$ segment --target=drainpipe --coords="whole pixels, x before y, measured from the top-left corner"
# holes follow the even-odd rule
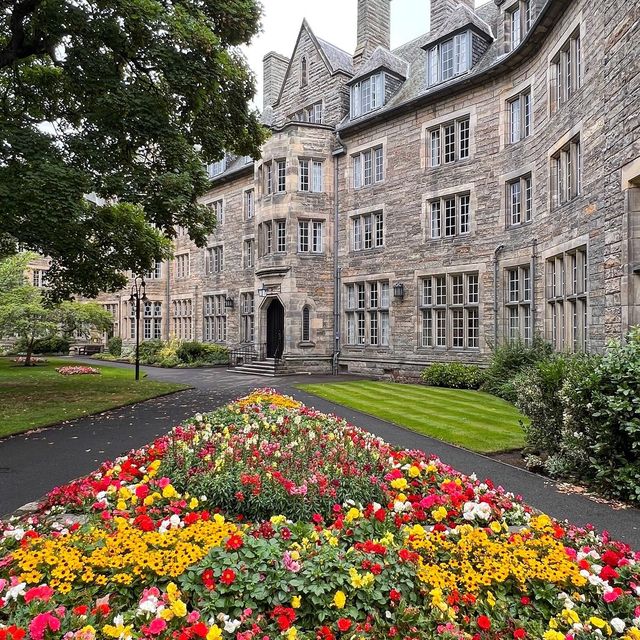
[[[494,274],[494,281],[493,285],[494,291],[494,300],[493,304],[494,320],[494,350],[498,345],[498,312],[499,308],[498,299],[498,289],[499,267],[499,254],[504,250],[504,245],[502,244],[496,247],[493,258]]]
[[[332,152],[334,159],[334,228],[333,259],[334,281],[333,318],[333,324],[334,344],[332,358],[332,375],[338,375],[338,362],[340,354],[340,285],[339,248],[339,160],[340,156],[346,153],[339,133],[336,131],[336,140],[341,145]]]
[[[171,270],[171,259],[166,260],[166,295],[165,328],[166,334],[165,334],[167,342],[170,338],[171,320],[171,292],[170,288]]]
[[[532,242],[532,248],[530,272],[531,276],[530,286],[531,288],[531,333],[532,339],[536,333],[536,322],[537,318],[536,309],[536,288],[535,284],[536,280],[537,258],[537,246],[538,242],[536,237]]]

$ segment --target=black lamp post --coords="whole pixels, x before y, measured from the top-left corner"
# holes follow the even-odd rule
[[[139,380],[139,348],[140,342],[139,333],[141,302],[145,302],[147,298],[145,290],[146,284],[143,276],[135,276],[131,289],[130,302],[135,304],[135,312],[136,328],[135,333],[136,340],[135,363],[135,381]]]

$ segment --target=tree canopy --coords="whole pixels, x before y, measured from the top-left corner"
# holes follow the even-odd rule
[[[216,225],[210,211],[196,201],[209,187],[203,164],[221,159],[225,151],[257,157],[266,133],[250,103],[254,93],[254,78],[238,48],[258,31],[261,7],[253,0],[0,0],[0,235],[0,254],[17,245],[51,257],[48,279],[53,295],[60,298],[77,293],[92,297],[100,291],[123,287],[125,271],[146,272],[155,261],[168,257],[176,224],[186,228],[199,246]]]
[[[88,336],[92,330],[105,331],[111,328],[113,320],[110,313],[97,303],[68,301],[54,304],[43,295],[43,291],[29,283],[26,277],[26,269],[34,254],[22,253],[0,260],[0,338],[17,337],[26,345],[26,353],[25,366],[29,365],[34,344],[36,340],[59,334],[70,336],[74,334]]]

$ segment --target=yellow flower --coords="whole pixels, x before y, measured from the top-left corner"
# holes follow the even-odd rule
[[[543,635],[543,640],[563,640],[565,639],[565,635],[557,631],[553,630],[547,630]]]
[[[297,561],[300,559],[300,555],[298,551],[296,550],[294,550],[290,552],[290,556],[292,560]]]
[[[213,625],[209,630],[206,637],[206,640],[220,640],[222,637],[222,630],[217,625]]]
[[[400,490],[405,490],[408,486],[407,480],[404,478],[397,478],[393,480],[392,480],[390,484],[393,489]]]
[[[187,608],[185,603],[181,600],[177,600],[171,604],[171,609],[177,617],[182,617],[186,616],[187,612]]]
[[[344,608],[346,601],[346,597],[344,592],[340,590],[336,592],[333,599],[333,603],[337,609],[341,609]]]
[[[191,510],[195,510],[198,507],[199,503],[198,499],[196,497],[192,497],[189,503],[189,507]]]
[[[500,523],[496,521],[492,521],[489,526],[490,526],[491,530],[496,533],[500,533],[502,529],[502,527]]]
[[[494,596],[490,590],[487,594],[487,604],[488,602],[489,606],[494,607],[496,603],[496,600]]]
[[[360,511],[356,508],[351,508],[347,513],[345,516],[345,520],[348,524],[349,523],[360,517],[361,515]]]
[[[563,609],[562,614],[561,612],[562,617],[567,623],[572,624],[579,623],[580,619],[578,615],[574,610],[568,609]]]
[[[173,612],[171,609],[167,609],[165,608],[160,612],[160,616],[163,620],[168,621],[172,620],[175,617]]]
[[[163,488],[162,493],[162,497],[169,499],[176,497],[179,495],[175,489],[170,483]]]
[[[431,512],[432,517],[433,517],[436,522],[440,522],[446,518],[448,513],[446,508],[443,506],[441,506]]]
[[[408,471],[408,475],[412,478],[417,478],[420,474],[420,468],[414,465],[411,465]]]
[[[588,621],[594,626],[600,629],[601,629],[607,624],[606,621],[600,618],[593,616]]]
[[[297,636],[297,629],[294,627],[290,627],[287,631],[285,636],[287,640],[296,640]]]
[[[291,600],[291,607],[294,609],[298,609],[301,605],[301,597],[299,596],[293,596]]]

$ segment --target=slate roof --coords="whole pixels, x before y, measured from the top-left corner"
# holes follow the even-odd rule
[[[407,79],[408,67],[407,61],[399,57],[390,51],[380,46],[378,46],[367,60],[358,70],[357,74],[350,82],[354,81],[381,68],[387,69],[403,79]]]
[[[336,46],[316,36],[315,38],[332,68],[332,72],[339,71],[343,71],[353,76],[354,71],[352,55]]]
[[[253,158],[248,163],[246,156],[238,156],[227,162],[227,167],[223,172],[209,179],[211,183],[225,180],[236,176],[242,174],[250,168],[253,173]]]
[[[478,31],[486,35],[488,39],[494,39],[493,31],[490,25],[483,19],[479,15],[480,11],[486,4],[474,11],[464,4],[458,4],[456,8],[449,15],[441,27],[432,33],[429,33],[429,37],[423,46],[427,46],[457,31],[469,26],[473,26]]]
[[[484,55],[467,73],[431,87],[427,86],[427,52],[424,48],[448,34],[467,25],[471,25],[492,38],[496,34],[500,10],[494,2],[488,2],[473,10],[461,5],[440,29],[434,32],[428,32],[394,49],[390,53],[396,58],[406,62],[408,70],[405,81],[397,93],[382,107],[352,121],[348,115],[338,127],[339,130],[347,127],[353,122],[364,122],[405,103],[455,85],[463,78],[478,75],[494,65],[504,54],[500,43],[493,39]],[[546,0],[538,11],[540,15],[553,0]]]

